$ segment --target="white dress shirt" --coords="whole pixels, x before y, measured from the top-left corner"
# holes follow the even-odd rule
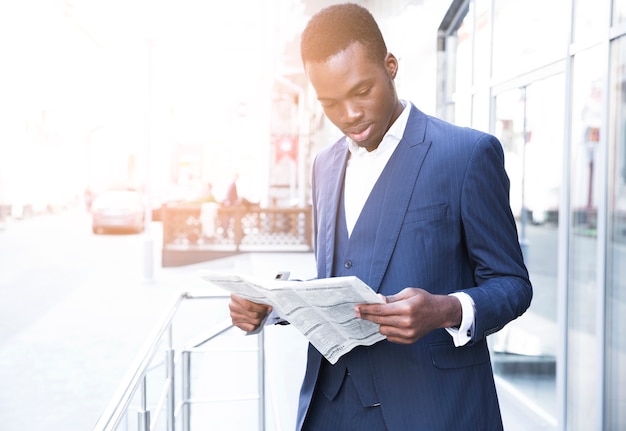
[[[345,217],[349,236],[350,236],[361,212],[375,184],[403,136],[410,112],[411,104],[402,100],[401,102],[404,108],[401,114],[391,126],[376,149],[368,152],[365,148],[359,146],[348,137],[347,138],[350,153],[345,174],[344,195]],[[461,303],[463,316],[460,328],[446,328],[452,337],[456,347],[467,344],[471,338],[474,326],[475,313],[473,300],[470,296],[462,292],[450,294],[458,298]]]

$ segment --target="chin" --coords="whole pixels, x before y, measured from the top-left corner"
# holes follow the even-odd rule
[[[376,149],[379,145],[380,142],[374,143],[373,143],[369,141],[364,141],[362,142],[357,142],[357,145],[360,147],[364,148],[368,151],[372,151]]]

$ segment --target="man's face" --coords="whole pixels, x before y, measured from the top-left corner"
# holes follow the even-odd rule
[[[323,62],[306,62],[305,70],[326,115],[333,124],[360,146],[364,147],[370,151],[377,148],[388,129],[402,111],[402,107],[397,98],[393,81],[397,72],[398,62],[392,54],[388,54],[383,64],[377,63],[368,58],[366,50],[361,43],[356,42]]]

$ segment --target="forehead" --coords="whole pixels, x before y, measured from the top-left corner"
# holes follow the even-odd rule
[[[379,78],[382,70],[382,65],[372,61],[365,48],[362,44],[355,42],[350,45],[345,49],[335,54],[324,61],[316,62],[307,62],[305,65],[305,70],[310,81],[318,94],[318,98],[329,97],[351,90],[353,87]]]

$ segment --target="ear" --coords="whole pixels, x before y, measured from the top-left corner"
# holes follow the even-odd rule
[[[387,53],[386,57],[385,58],[385,67],[393,80],[396,76],[398,71],[398,61],[395,56],[391,53]]]

